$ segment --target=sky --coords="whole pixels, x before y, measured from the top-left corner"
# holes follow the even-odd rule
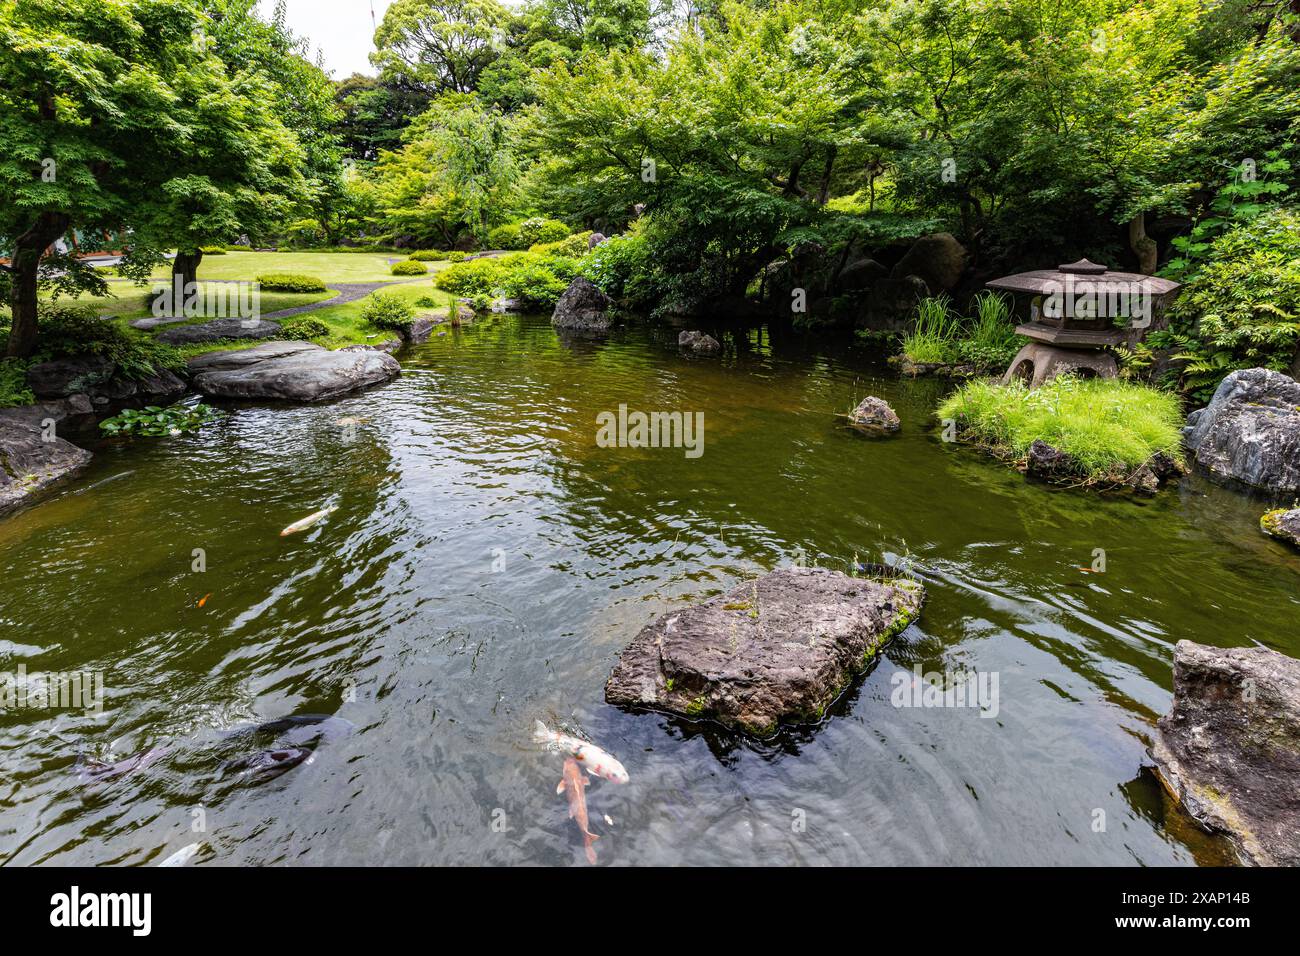
[[[318,48],[324,52],[325,67],[338,80],[355,73],[375,74],[367,56],[373,49],[372,0],[287,0],[288,25],[294,34],[310,38],[312,60]],[[391,0],[373,0],[374,15],[380,22]],[[275,0],[260,0],[259,8],[268,19],[274,12]]]

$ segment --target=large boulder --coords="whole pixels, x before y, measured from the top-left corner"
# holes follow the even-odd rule
[[[551,321],[553,327],[563,330],[586,332],[603,332],[608,330],[611,323],[607,313],[612,303],[603,292],[585,277],[576,277],[557,302]]]
[[[1261,529],[1267,534],[1300,549],[1300,507],[1291,509],[1279,509],[1268,512],[1261,517]]]
[[[914,275],[909,275],[901,278],[883,278],[874,283],[866,293],[858,323],[863,328],[879,331],[897,331],[907,328],[912,321],[919,301],[930,293],[924,280]]]
[[[605,697],[611,704],[658,709],[692,718],[707,718],[758,736],[771,736],[782,722],[816,722],[858,673],[874,662],[884,645],[918,616],[925,594],[920,584],[905,579],[869,580],[826,569],[788,568],[769,573],[695,606],[663,615],[643,629],[622,654],[607,683]]]
[[[97,405],[134,401],[158,401],[176,398],[185,391],[185,383],[169,370],[161,369],[143,378],[128,378],[111,358],[98,355],[78,355],[34,364],[27,370],[27,382],[37,399],[55,401],[83,397]]]
[[[967,263],[967,251],[950,233],[941,232],[918,238],[904,256],[895,266],[890,275],[896,280],[915,275],[923,280],[931,294],[950,291],[958,285]]]
[[[889,275],[889,270],[878,262],[869,258],[865,258],[848,263],[840,272],[836,278],[836,285],[840,290],[849,291],[854,291],[868,288]]]
[[[688,351],[701,354],[713,354],[721,351],[722,347],[719,341],[706,333],[698,331],[683,331],[679,334],[678,341],[679,348]]]
[[[1216,477],[1235,480],[1276,494],[1289,495],[1300,494],[1300,383],[1282,373],[1258,368],[1232,372],[1220,384],[1208,406],[1190,414],[1184,432],[1184,442],[1193,460]]]
[[[48,432],[38,424],[0,417],[0,515],[31,501],[56,484],[78,472],[90,462],[92,454]]]
[[[205,396],[230,399],[273,399],[291,401],[319,401],[332,399],[358,389],[386,382],[400,374],[400,364],[386,352],[370,349],[331,351],[313,343],[276,341],[242,350],[211,353],[197,357],[190,362],[194,387]]]
[[[1160,774],[1172,794],[1191,815],[1208,828],[1228,834],[1245,862],[1259,865],[1300,866],[1300,661],[1263,647],[1218,649],[1182,640],[1176,645],[1174,657],[1174,696],[1171,710],[1158,721],[1153,753]]]
[[[226,340],[269,339],[281,333],[279,322],[259,319],[246,319],[233,317],[213,320],[199,324],[170,328],[159,334],[158,341],[172,345],[200,344]]]

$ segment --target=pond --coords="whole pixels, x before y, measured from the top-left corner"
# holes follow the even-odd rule
[[[103,711],[15,709],[0,713],[0,863],[147,864],[202,838],[209,861],[230,864],[588,864],[558,784],[562,761],[530,740],[536,719],[584,734],[621,759],[632,779],[624,786],[593,780],[587,794],[600,864],[1206,864],[1227,860],[1225,848],[1170,807],[1146,756],[1156,719],[1170,704],[1172,645],[1181,638],[1227,647],[1257,643],[1300,657],[1300,560],[1256,530],[1262,504],[1194,477],[1150,500],[1108,498],[1034,485],[997,464],[942,442],[928,415],[948,384],[898,381],[872,353],[757,329],[730,336],[724,358],[683,358],[666,331],[632,330],[603,342],[560,340],[544,319],[498,316],[452,331],[402,355],[405,374],[389,386],[318,407],[234,407],[196,436],[103,445],[86,477],[52,500],[0,521],[0,671],[103,672]],[[926,609],[816,727],[794,728],[765,743],[740,738],[715,726],[606,706],[602,686],[619,652],[653,617],[798,557],[842,570],[859,561],[906,563],[928,588]],[[232,729],[290,714],[337,714],[355,728],[320,744],[311,760],[256,786],[221,773]],[[599,447],[596,416],[619,408],[704,412],[704,451]],[[925,672],[997,674],[997,710],[894,706],[895,676],[919,666]],[[900,437],[871,441],[841,427],[835,418],[869,392],[891,401],[905,424]],[[168,749],[140,771],[89,786],[78,778],[78,755],[113,761],[160,746]],[[281,538],[284,526],[329,505],[338,509],[305,533]]]

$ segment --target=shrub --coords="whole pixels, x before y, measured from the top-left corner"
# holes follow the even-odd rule
[[[244,243],[234,243],[226,246],[227,251],[238,252],[243,252],[252,251],[252,246]]]
[[[520,235],[520,226],[516,223],[496,227],[489,231],[487,238],[487,242],[490,248],[505,250],[519,250],[526,247],[521,244]]]
[[[528,251],[538,253],[565,256],[571,258],[581,258],[587,254],[589,242],[592,232],[588,230],[557,241],[537,244],[530,247]]]
[[[418,262],[439,261],[444,261],[448,259],[449,253],[437,250],[422,250],[416,252],[409,256],[409,260]]]
[[[1107,478],[1139,467],[1159,451],[1181,462],[1181,407],[1177,396],[1145,386],[1112,379],[1081,379],[1063,375],[1032,391],[1019,382],[1004,386],[987,381],[971,381],[943,402],[936,413],[942,419],[954,419],[962,435],[1005,457],[1022,457],[1036,438],[1073,457],[1084,478]]]
[[[413,303],[416,308],[436,308],[440,305],[438,302],[433,296],[422,296]]]
[[[281,323],[280,338],[305,341],[330,335],[332,331],[323,321],[307,316],[289,318]]]
[[[269,274],[258,276],[257,280],[263,290],[271,291],[309,293],[326,291],[327,286],[324,281],[316,277],[302,274]]]
[[[586,254],[581,267],[582,274],[612,298],[630,300],[635,303],[642,301],[652,270],[649,244],[635,225],[630,234],[612,237]]]
[[[435,287],[459,296],[469,296],[477,293],[491,294],[496,290],[501,271],[501,264],[514,257],[505,257],[501,259],[483,258],[454,264],[440,272],[434,278]]]
[[[467,257],[465,252],[461,251],[453,251],[448,253],[447,257],[447,261],[454,263],[459,263],[465,261]]]
[[[26,360],[11,358],[0,359],[0,409],[34,403],[35,398],[27,384],[26,375],[29,364]]]
[[[366,301],[360,314],[362,320],[377,329],[383,331],[401,332],[407,328],[414,317],[414,308],[398,296],[378,291]]]
[[[569,237],[571,230],[562,221],[537,218],[530,218],[518,224],[520,245],[526,249],[537,244],[554,242]]]
[[[39,334],[38,350],[33,361],[42,361],[83,354],[101,355],[113,360],[124,377],[138,380],[154,375],[161,369],[178,370],[184,367],[184,356],[176,349],[158,342],[148,335],[126,330],[115,322],[102,320],[88,307],[42,306],[38,316]],[[8,332],[7,328],[0,330],[0,352],[7,344]]]
[[[519,299],[528,310],[543,310],[552,309],[578,272],[578,262],[572,258],[531,253],[501,259],[499,281],[500,287],[507,297]]]
[[[199,249],[204,256],[212,256],[225,255],[227,251],[225,246],[204,246]]]
[[[390,269],[391,274],[395,276],[413,276],[424,275],[428,273],[428,268],[422,261],[404,260],[393,264]]]

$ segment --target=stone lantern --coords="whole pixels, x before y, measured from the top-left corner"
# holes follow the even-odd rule
[[[1152,323],[1181,286],[1173,281],[1135,273],[1113,272],[1106,267],[1084,259],[1055,269],[1026,272],[987,282],[987,288],[1032,296],[1029,322],[1018,325],[1015,332],[1031,340],[1018,353],[1003,377],[1004,385],[1018,378],[1034,388],[1064,373],[1111,378],[1118,376],[1118,364],[1111,350],[1127,342],[1131,346]]]

